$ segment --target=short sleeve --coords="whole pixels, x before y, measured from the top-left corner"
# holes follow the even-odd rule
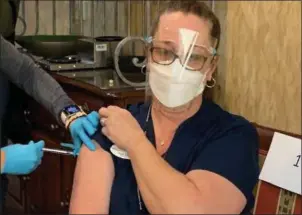
[[[113,144],[112,143],[107,137],[102,134],[101,129],[97,130],[95,134],[92,136],[92,140],[93,138],[105,151],[110,152],[110,148]]]
[[[210,171],[222,176],[230,181],[244,194],[248,201],[253,198],[252,191],[257,182],[259,173],[258,158],[258,135],[256,129],[250,124],[247,121],[244,125],[235,127],[231,129],[229,129],[219,138],[208,144],[202,149],[198,153],[192,164],[190,170],[196,170],[198,169]]]
[[[149,106],[144,105],[144,103],[140,103],[136,104],[128,105],[127,109],[140,124],[143,121],[145,113],[148,107]],[[101,129],[103,127],[100,127],[92,137],[104,150],[109,152],[110,154],[110,149],[113,144],[107,137],[102,134]]]

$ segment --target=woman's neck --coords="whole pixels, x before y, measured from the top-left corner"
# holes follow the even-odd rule
[[[153,98],[152,105],[152,112],[151,110],[152,117],[162,124],[170,123],[175,125],[177,128],[182,122],[191,117],[199,110],[202,103],[202,96],[198,96],[188,104],[185,105],[181,107],[175,108],[168,108],[164,106],[155,98]]]

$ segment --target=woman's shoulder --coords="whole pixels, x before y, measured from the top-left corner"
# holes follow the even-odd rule
[[[195,158],[190,167],[189,171],[196,170],[205,170],[216,173],[234,184],[245,196],[247,200],[247,205],[245,210],[249,210],[253,205],[253,189],[258,180],[259,171],[258,160],[258,151],[259,143],[257,131],[253,124],[243,117],[229,112],[225,110],[218,105],[211,101],[205,101],[199,115],[200,127],[200,140],[195,152]]]
[[[249,120],[244,117],[228,111],[224,109],[219,105],[212,101],[206,100],[203,105],[204,105],[201,116],[199,117],[205,117],[207,122],[210,124],[206,125],[213,131],[214,131],[217,136],[223,135],[227,135],[229,133],[238,132],[242,132],[243,134],[257,136],[257,132],[255,127],[254,126]]]
[[[136,115],[147,112],[149,108],[150,104],[148,103],[142,102],[138,102],[140,103],[130,104],[125,108],[134,116],[138,116]]]
[[[149,103],[139,102],[141,103],[132,104],[128,105],[126,109],[127,109],[132,115],[140,124],[145,121],[145,120],[147,116],[150,105]]]

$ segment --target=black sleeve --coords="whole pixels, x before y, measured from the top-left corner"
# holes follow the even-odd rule
[[[12,44],[7,41],[0,35],[0,72],[6,76],[10,81],[23,90],[29,95],[42,105],[55,116],[59,123],[61,121],[59,115],[63,108],[74,103],[67,95],[63,90],[59,84],[46,72],[37,66],[33,61],[33,60],[24,54],[20,53]]]
[[[210,143],[203,149],[199,152],[190,169],[195,170],[199,169],[213,172],[227,179],[235,185],[245,196],[249,200],[252,196],[253,189],[258,180],[259,171],[258,160],[258,135],[255,128],[248,123],[245,125],[234,128],[218,139]]]
[[[98,130],[97,130],[95,134],[92,136],[92,140],[93,139],[106,151],[110,153],[110,148],[113,144],[108,138],[101,133],[101,129],[100,129]]]
[[[103,135],[101,131],[101,126],[92,138],[93,139],[100,145],[103,149],[111,154],[113,154],[110,152],[110,148],[113,144],[107,137]],[[137,104],[133,104],[128,106],[127,109],[133,116],[135,118],[139,121],[143,121],[138,118],[140,115],[140,111],[142,107],[143,103],[139,103]]]

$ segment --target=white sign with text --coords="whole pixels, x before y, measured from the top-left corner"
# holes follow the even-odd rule
[[[260,179],[267,182],[284,189],[301,195],[301,182],[302,184],[301,175],[301,139],[296,138],[276,132],[275,131],[271,145],[264,164],[261,172],[259,178]]]

